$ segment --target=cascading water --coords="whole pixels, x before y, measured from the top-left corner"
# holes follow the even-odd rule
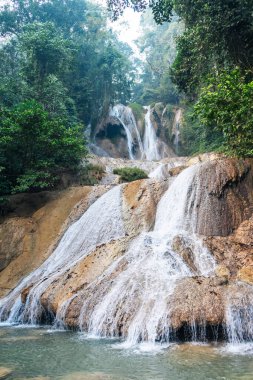
[[[175,136],[174,140],[174,144],[176,153],[180,152],[179,151],[179,146],[180,128],[180,124],[182,117],[182,111],[179,107],[179,109],[177,109],[175,115],[173,125],[173,131]]]
[[[145,158],[148,160],[158,160],[162,158],[158,151],[158,143],[156,133],[153,125],[151,119],[151,108],[150,106],[146,107],[147,111],[147,112],[145,116],[145,130],[143,144]]]
[[[198,172],[198,165],[184,171],[173,183],[161,200],[158,207],[154,232],[143,233],[133,241],[125,255],[117,260],[102,276],[88,287],[87,291],[81,296],[84,301],[80,315],[80,328],[92,335],[99,336],[121,336],[126,339],[125,346],[132,346],[141,341],[153,344],[157,341],[168,341],[170,334],[170,314],[172,306],[170,303],[177,281],[185,277],[196,275],[173,249],[173,238],[180,234],[191,246],[195,266],[198,274],[206,276],[213,272],[215,265],[214,259],[204,247],[201,242],[194,234],[195,226],[191,224],[195,210],[188,203],[192,188],[192,183]]]
[[[132,111],[130,107],[125,106],[121,104],[119,104],[110,109],[110,116],[117,118],[123,126],[126,133],[127,139],[129,158],[133,160],[135,159],[134,144],[135,146],[134,139],[134,135],[137,139],[138,145],[141,155],[142,158],[143,156],[143,147],[139,131],[136,122],[135,118]]]
[[[253,290],[251,285],[244,284],[242,283],[238,283],[236,289],[230,289],[227,301],[226,316],[226,327],[228,338],[229,343],[227,349],[232,352],[237,352],[241,353],[253,351]]]
[[[6,297],[0,301],[0,320],[6,320],[10,323],[19,322],[21,323],[28,322],[34,325],[40,321],[43,311],[40,301],[41,296],[45,290],[53,281],[58,276],[87,255],[99,244],[105,243],[121,237],[125,235],[121,212],[121,185],[109,191],[100,198],[93,204],[90,207],[78,221],[69,227],[53,254],[45,261],[43,265],[23,280],[17,288]],[[31,289],[25,305],[22,305],[20,294],[22,290],[31,286]]]
[[[215,267],[215,261],[196,234],[198,226],[198,192],[203,191],[199,185],[198,175],[201,163],[185,170],[177,177],[159,202],[153,231],[142,233],[132,241],[125,253],[114,261],[105,271],[85,288],[76,293],[59,306],[56,317],[56,326],[62,328],[73,300],[77,299],[79,303],[79,325],[80,329],[94,336],[124,337],[126,347],[133,346],[140,342],[153,346],[157,342],[168,342],[172,333],[171,326],[171,314],[175,306],[172,300],[177,284],[186,277],[197,276],[212,277]],[[93,251],[97,245],[125,236],[122,212],[121,186],[117,186],[105,194],[88,209],[81,218],[68,229],[54,252],[41,267],[29,275],[6,297],[0,301],[0,320],[10,323],[23,323],[36,324],[42,322],[44,311],[40,302],[43,294],[56,279]],[[226,321],[227,335],[233,347],[239,344],[253,341],[253,296],[252,287],[240,283],[228,291]],[[191,253],[190,262],[184,259],[174,245],[175,238],[179,238]],[[28,296],[24,305],[21,301],[21,292],[28,288]],[[192,321],[192,336],[196,335],[196,322]]]

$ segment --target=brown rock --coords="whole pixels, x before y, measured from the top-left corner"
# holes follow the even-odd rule
[[[214,278],[194,277],[196,278],[186,278],[178,282],[170,303],[172,312],[170,317],[173,328],[177,330],[186,324],[190,326],[193,321],[197,324],[201,324],[220,325],[224,320],[224,296],[226,287],[218,284]]]
[[[0,367],[0,379],[5,379],[13,372],[10,368]]]
[[[237,278],[239,280],[245,282],[251,285],[253,285],[253,266],[247,266],[242,268],[238,271]]]
[[[2,270],[0,278],[0,296],[4,296],[10,290],[15,287],[18,282],[32,271],[40,266],[53,251],[57,243],[68,226],[80,216],[96,198],[109,188],[102,187],[74,187],[63,191],[53,192],[50,201],[45,203],[42,207],[38,206],[39,208],[35,211],[36,207],[33,205],[32,214],[25,218],[8,218],[0,227],[0,235],[3,239],[0,243],[0,261],[5,268]],[[26,213],[24,204],[22,214]]]
[[[172,249],[181,256],[181,257],[186,263],[192,271],[196,273],[197,271],[197,269],[194,262],[194,255],[191,249],[187,246],[187,242],[184,240],[183,236],[175,236],[172,243]]]
[[[194,201],[191,205],[192,210],[196,210],[197,222],[195,228],[197,233],[206,236],[226,236],[230,234],[244,221],[251,217],[253,210],[253,168],[253,160],[221,159],[203,163],[200,167],[193,184],[196,194]]]
[[[169,175],[172,176],[176,176],[180,174],[186,167],[187,166],[177,166],[179,167],[171,168],[169,171]]]
[[[218,265],[215,270],[215,272],[216,276],[221,277],[223,277],[229,279],[230,275],[230,271],[229,270],[226,266],[222,265]]]
[[[155,221],[156,213],[156,208],[159,201],[162,195],[167,189],[168,184],[165,182],[160,182],[153,179],[143,180],[135,181],[125,185],[123,189],[123,212],[125,224],[126,229],[128,234],[133,237],[140,233],[142,231],[148,231],[152,228]]]

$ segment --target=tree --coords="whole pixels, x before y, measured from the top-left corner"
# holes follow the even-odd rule
[[[0,9],[0,34],[8,37],[9,44],[4,44],[5,58],[9,68],[13,54],[15,55],[16,79],[20,78],[19,85],[22,81],[20,96],[15,96],[15,81],[12,87],[7,86],[13,83],[10,70],[0,73],[0,80],[5,85],[0,86],[0,104],[10,107],[23,100],[34,99],[38,101],[54,116],[64,114],[70,121],[79,120],[86,125],[91,122],[94,129],[98,119],[108,110],[109,103],[130,99],[131,79],[129,73],[131,69],[128,58],[125,53],[121,53],[122,47],[113,33],[108,30],[104,9],[85,0],[13,0]],[[13,45],[12,57],[8,45]],[[0,56],[2,51],[0,46]]]
[[[81,125],[73,125],[69,128],[63,119],[53,118],[43,108],[40,104],[34,101],[27,101],[9,110],[3,108],[0,112],[0,157],[1,195],[12,193],[27,191],[36,191],[54,187],[57,182],[59,173],[64,170],[71,170],[76,171],[81,159],[86,153],[83,142],[82,129]]]
[[[145,54],[145,59],[142,68],[140,77],[141,83],[141,88],[139,84],[137,95],[134,100],[143,104],[150,104],[154,102],[159,102],[175,104],[179,101],[179,94],[174,84],[172,83],[170,70],[176,55],[176,38],[182,33],[183,27],[176,16],[173,19],[170,23],[165,23],[162,25],[158,25],[154,22],[153,17],[151,12],[145,12],[141,19],[142,35],[138,42],[139,47],[141,52]]]
[[[214,75],[209,78],[209,84],[201,90],[200,96],[195,108],[195,113],[199,118],[201,123],[207,127],[221,131],[224,137],[224,141],[226,152],[245,157],[249,156],[253,157],[253,106],[252,102],[253,96],[253,81],[248,79],[247,75],[241,73],[240,69],[235,69],[231,71],[226,70],[218,75]]]

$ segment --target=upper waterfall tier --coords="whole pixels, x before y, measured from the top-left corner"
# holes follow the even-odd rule
[[[175,157],[173,149],[175,143],[172,137],[170,142],[167,137],[170,133],[165,131],[170,127],[166,124],[171,124],[171,131],[173,128],[173,118],[166,123],[165,111],[159,117],[155,110],[149,106],[147,107],[140,107],[137,118],[130,107],[119,104],[110,108],[107,119],[100,123],[96,131],[94,140],[90,146],[91,151],[96,154],[104,156],[109,156],[117,158],[126,158],[132,160],[139,159],[143,160],[156,161],[168,157]],[[178,112],[175,111],[174,117],[178,119]]]

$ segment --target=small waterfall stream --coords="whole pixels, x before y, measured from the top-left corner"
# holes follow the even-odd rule
[[[123,126],[126,133],[128,147],[129,157],[132,160],[136,159],[135,158],[134,147],[135,144],[134,141],[136,135],[138,145],[141,155],[142,158],[143,156],[143,146],[138,128],[136,122],[135,118],[132,111],[130,107],[125,106],[121,104],[119,104],[110,109],[110,116],[117,118]]]
[[[0,320],[6,319],[5,311],[10,310],[7,320],[10,323],[18,322],[35,324],[39,322],[43,311],[40,304],[40,298],[47,287],[51,284],[54,279],[87,255],[99,244],[105,243],[121,237],[125,235],[121,212],[121,185],[109,191],[92,204],[79,220],[69,227],[52,255],[45,261],[43,265],[28,276],[6,297],[0,301]],[[32,288],[27,299],[25,306],[21,303],[20,292],[28,286]]]
[[[163,154],[159,154],[159,141],[156,135],[156,132],[151,120],[151,106],[144,107],[147,111],[145,115],[145,128],[144,132],[143,141],[142,141],[138,127],[133,113],[130,107],[125,106],[119,103],[110,109],[109,115],[118,119],[122,125],[124,129],[126,134],[129,157],[132,160],[136,159],[135,146],[137,141],[138,149],[140,153],[140,158],[145,159],[151,161],[155,160],[159,160],[163,158]]]
[[[145,128],[143,145],[144,149],[145,158],[148,160],[158,160],[162,158],[159,153],[158,150],[158,143],[156,133],[153,125],[151,119],[151,107],[150,106],[146,107],[147,112],[145,116]]]

